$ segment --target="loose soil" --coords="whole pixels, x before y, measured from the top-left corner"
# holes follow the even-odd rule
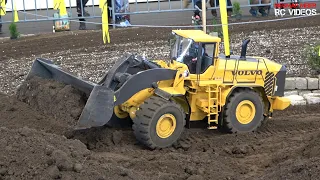
[[[318,179],[320,163],[320,105],[295,106],[283,111],[275,112],[273,117],[256,133],[237,134],[227,134],[194,126],[190,129],[186,129],[181,138],[173,147],[150,151],[137,142],[131,129],[118,129],[106,127],[94,128],[79,131],[73,130],[76,124],[86,100],[83,94],[71,86],[38,78],[27,81],[23,81],[32,64],[35,57],[45,57],[66,68],[76,75],[92,81],[97,81],[124,52],[145,53],[150,58],[164,58],[168,56],[168,50],[165,46],[169,29],[131,28],[111,31],[112,43],[101,47],[101,32],[79,32],[61,33],[52,35],[28,37],[15,41],[3,41],[0,45],[2,58],[0,62],[0,90],[5,93],[0,93],[0,179],[117,179],[162,179],[187,180],[217,179]],[[244,36],[249,36],[254,40],[250,50],[256,52],[271,49],[271,57],[282,60],[292,66],[296,63],[291,55],[286,54],[293,49],[298,60],[302,62],[299,48],[303,45],[311,43],[319,37],[320,20],[317,16],[301,20],[285,21],[279,23],[239,26],[230,30],[237,41],[235,47],[239,47]],[[296,39],[278,44],[269,44],[282,36],[291,37],[292,32],[301,39],[299,47]],[[298,69],[305,66],[297,65]],[[292,48],[292,44],[298,45]]]
[[[276,179],[285,178],[302,179],[317,178],[318,168],[320,157],[319,149],[320,125],[320,109],[318,105],[300,106],[295,106],[281,112],[276,112],[273,119],[269,119],[265,125],[256,133],[240,134],[226,134],[213,130],[196,127],[186,129],[180,140],[173,147],[153,151],[145,148],[137,142],[131,129],[115,129],[107,127],[93,128],[86,130],[73,130],[79,115],[79,111],[73,112],[72,109],[81,109],[84,105],[83,94],[72,87],[55,82],[36,78],[29,81],[24,82],[17,92],[17,96],[10,96],[0,93],[0,125],[1,141],[0,145],[3,150],[0,154],[0,178],[5,179],[209,179],[213,177],[221,179]],[[62,96],[68,107],[61,104]]]

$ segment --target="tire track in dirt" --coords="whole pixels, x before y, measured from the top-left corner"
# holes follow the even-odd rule
[[[172,148],[167,148],[170,150],[159,150],[162,151],[170,151],[179,149],[183,149],[184,151],[188,151],[193,148],[197,150],[213,146],[223,148],[227,144],[218,142],[232,142],[235,137],[240,141],[269,138],[276,136],[282,136],[306,133],[312,133],[320,129],[320,113],[316,113],[309,115],[305,113],[298,114],[282,117],[276,117],[270,120],[265,124],[256,132],[252,133],[230,134],[223,133],[216,130],[199,129],[197,128],[185,129],[180,139]],[[96,128],[88,130],[80,132],[82,133],[77,132],[68,138],[79,139],[94,151],[102,151],[105,149],[111,150],[114,146],[123,145],[127,147],[131,147],[131,153],[145,149],[142,145],[137,142],[131,129],[123,129],[101,128]],[[118,144],[112,142],[113,135],[111,134],[119,132],[123,135]],[[198,147],[191,147],[196,145]]]
[[[254,179],[259,176],[264,177],[264,171],[267,167],[271,171],[283,162],[299,158],[304,158],[303,151],[313,156],[317,155],[312,148],[314,144],[309,145],[309,141],[320,127],[320,110],[319,105],[312,105],[297,107],[291,107],[284,111],[274,112],[274,118],[269,120],[256,133],[230,134],[222,133],[216,130],[201,129],[194,127],[185,130],[180,140],[169,148],[150,151],[137,142],[131,129],[119,129],[103,127],[71,132],[60,128],[64,125],[75,123],[78,116],[69,116],[74,118],[61,119],[72,111],[68,109],[51,108],[57,105],[48,103],[47,100],[59,94],[69,97],[79,97],[67,102],[77,109],[84,105],[79,100],[81,96],[78,92],[52,82],[44,82],[25,83],[20,89],[18,94],[27,104],[21,102],[4,100],[8,103],[0,103],[3,109],[0,116],[1,126],[17,129],[26,126],[56,134],[60,136],[65,135],[69,140],[81,142],[92,154],[88,160],[90,164],[96,165],[97,169],[96,177],[105,175],[111,178],[123,177],[123,179],[172,179],[179,180],[191,178],[202,179],[209,179],[213,177],[220,179]],[[50,124],[40,121],[49,117]],[[112,175],[107,171],[104,167],[112,171]],[[9,121],[4,116],[15,120]],[[47,98],[43,97],[43,93],[47,94]],[[33,118],[39,118],[38,123]],[[28,87],[35,87],[32,91]],[[215,170],[208,170],[208,166]],[[19,164],[14,167],[19,169]],[[38,111],[30,111],[34,108]],[[16,108],[26,109],[23,111]],[[53,110],[48,113],[47,109]],[[45,113],[46,117],[40,116]],[[15,97],[5,97],[9,99]],[[85,167],[89,167],[88,163]]]
[[[231,139],[237,136],[238,139],[244,139],[252,137],[260,139],[263,138],[268,138],[274,136],[282,136],[298,134],[306,133],[310,133],[317,132],[320,128],[320,113],[316,113],[310,114],[304,113],[300,114],[282,117],[276,117],[272,119],[267,119],[266,123],[262,125],[258,131],[253,133],[230,134],[226,134],[218,132],[217,131],[213,132],[209,130],[201,129],[187,129],[184,136],[179,141],[180,145],[177,146],[187,148],[193,144],[209,144],[214,141],[224,140],[227,138]]]

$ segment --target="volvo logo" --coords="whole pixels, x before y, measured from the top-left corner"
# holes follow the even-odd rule
[[[262,75],[262,70],[239,70],[241,71],[237,70],[239,71],[231,71],[233,75]]]

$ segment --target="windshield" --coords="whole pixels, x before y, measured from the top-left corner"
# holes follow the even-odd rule
[[[175,42],[172,44],[171,59],[174,58],[176,58],[176,61],[181,62],[183,62],[183,57],[187,54],[189,49],[193,42],[191,39],[184,38],[180,36],[175,36]]]

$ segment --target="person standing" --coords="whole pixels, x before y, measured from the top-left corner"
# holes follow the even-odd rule
[[[83,17],[81,16],[87,17],[91,15],[86,11],[85,12],[85,7],[88,1],[89,0],[77,0],[77,9],[78,17]],[[85,30],[86,28],[86,26],[85,21],[87,21],[83,18],[81,18],[79,19],[80,23],[79,30]]]
[[[219,7],[219,0],[210,0],[210,6],[213,7]],[[231,17],[233,9],[232,11],[232,7],[228,7],[230,8],[227,8],[227,13],[228,17]],[[214,10],[211,10],[211,14],[215,17],[217,17],[217,13],[216,9],[212,9]],[[232,6],[231,0],[227,0],[227,6]]]
[[[257,17],[259,11],[260,14],[261,13],[262,16],[264,17],[269,15],[270,9],[270,5],[266,6],[252,6],[249,11],[252,16]],[[269,0],[261,0],[261,4],[268,4],[272,2]],[[251,4],[259,4],[259,0],[251,0]],[[268,13],[266,11],[267,9]]]
[[[202,3],[202,0],[184,0],[184,8],[187,8],[191,1],[192,2],[193,2],[196,7],[197,5],[200,9],[199,5],[203,4]],[[215,3],[218,8],[219,6],[219,0],[209,0],[210,4],[211,7],[215,7]],[[232,12],[232,7],[228,7],[230,8],[227,8],[227,13],[229,17],[231,16]],[[211,14],[216,17],[217,17],[217,13],[215,9],[213,9],[212,11],[211,9]],[[227,6],[232,6],[231,0],[226,0],[227,4]],[[206,0],[207,3],[208,0]]]
[[[0,17],[0,34],[2,34],[2,23],[1,14]],[[2,11],[6,11],[6,9],[1,7],[0,10]],[[7,0],[4,0],[5,2],[5,4],[7,4]],[[1,5],[3,3],[0,3],[0,7]],[[3,0],[0,0],[0,2],[3,1]]]

